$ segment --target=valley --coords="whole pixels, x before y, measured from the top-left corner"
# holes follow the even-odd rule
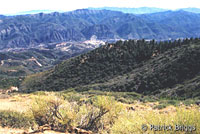
[[[85,53],[98,47],[105,44],[105,42],[94,39],[90,40],[89,40],[82,42],[70,42],[54,43],[46,45],[44,44],[37,47],[23,48],[13,48],[5,49],[0,51],[0,58],[1,62],[0,69],[0,88],[9,88],[9,86],[15,86],[19,87],[19,83],[20,83],[22,79],[28,75],[33,74],[39,72],[45,71],[51,68],[57,64],[69,58],[76,56],[80,54]]]

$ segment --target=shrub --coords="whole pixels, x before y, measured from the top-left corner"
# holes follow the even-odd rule
[[[64,99],[70,102],[72,102],[79,101],[83,96],[79,94],[78,94],[75,92],[71,92],[61,95],[65,98]]]
[[[167,107],[167,104],[160,104],[156,106],[155,105],[154,109],[159,109],[159,110]]]
[[[59,115],[59,109],[63,102],[62,99],[57,98],[56,96],[47,95],[45,96],[37,96],[35,100],[32,105],[31,110],[33,116],[36,123],[40,126],[47,124],[53,127],[57,125],[58,125],[60,118],[61,120],[61,115]]]
[[[34,119],[39,126],[48,125],[53,129],[61,131],[66,131],[66,130],[77,126],[77,121],[78,105],[74,102],[70,103],[62,98],[61,96],[49,95],[45,95],[47,96],[40,96],[36,97],[34,101],[32,106],[31,111],[33,115]]]
[[[94,97],[89,99],[85,98],[86,101],[81,102],[83,103],[73,102],[68,102],[68,101],[58,97],[49,95],[50,96],[38,96],[34,102],[32,107],[31,109],[34,119],[39,126],[41,126],[47,124],[53,128],[54,129],[65,131],[68,130],[68,131],[72,129],[73,128],[79,128],[87,130],[91,130],[91,131],[100,133],[100,131],[109,131],[109,130],[114,123],[121,111],[122,107],[122,106],[117,103],[114,99],[113,97],[99,96]]]
[[[115,122],[115,121],[119,116],[122,110],[122,105],[121,105],[115,101],[116,100],[112,97],[104,96],[96,96],[93,100],[93,105],[99,109],[97,116],[92,120],[96,120],[92,122],[95,123],[90,125],[94,128],[95,128],[95,130],[101,131],[103,130],[108,132],[112,126]],[[96,126],[96,129],[95,127],[93,126]]]
[[[178,105],[178,101],[176,100],[168,100],[167,103],[171,105],[175,105],[174,106]]]
[[[3,127],[21,128],[29,128],[33,123],[34,125],[34,122],[32,118],[28,116],[24,113],[15,112],[11,111],[0,111],[0,125]]]
[[[131,112],[123,111],[123,112],[112,127],[110,133],[113,134],[137,134],[146,133],[151,134],[156,133],[161,134],[165,133],[166,134],[177,133],[175,134],[195,133],[200,133],[199,126],[200,128],[200,114],[198,108],[192,107],[188,108],[184,107],[180,107],[175,110],[177,111],[171,111],[168,113],[161,113],[156,111],[158,110],[152,111],[139,111]],[[172,131],[156,131],[150,130],[150,125],[161,125],[159,126],[166,125],[170,125],[174,128],[173,129]],[[176,131],[175,129],[175,125],[184,126],[182,125],[189,127],[184,130]],[[142,126],[143,124],[147,125],[148,128],[146,132],[142,130]],[[196,129],[195,131],[191,130],[191,126],[195,127]]]

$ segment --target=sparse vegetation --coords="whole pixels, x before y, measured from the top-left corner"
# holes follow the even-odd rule
[[[23,113],[16,112],[7,110],[2,111],[1,109],[0,112],[0,126],[5,127],[20,128],[29,128],[33,123],[34,125],[34,123],[33,119],[29,116]]]
[[[71,129],[74,128],[79,128],[96,132],[100,133],[100,131],[110,131],[105,129],[106,126],[112,126],[120,113],[122,109],[122,107],[111,97],[101,96],[97,96],[90,99],[90,101],[86,102],[75,101],[71,102],[71,103],[66,100],[62,99],[62,97],[51,96],[47,95],[49,96],[38,96],[31,109],[34,119],[39,126],[41,126],[47,124],[52,127],[52,129],[63,131],[67,130],[72,131]]]
[[[134,112],[130,113],[125,111],[124,112],[120,118],[118,118],[118,119],[114,125],[111,130],[111,134],[134,134],[149,133],[151,134],[156,133],[161,134],[165,133],[167,134],[174,133],[178,134],[189,133],[198,133],[200,132],[199,130],[200,122],[199,120],[200,116],[199,112],[197,108],[187,109],[184,107],[179,107],[174,111],[170,111],[170,110],[166,113],[160,113],[156,111],[144,111]],[[170,125],[172,126],[173,130],[171,131],[167,131],[161,130],[163,131],[150,130],[151,125],[159,126]],[[175,131],[175,125],[193,126],[197,129],[195,130],[186,128],[185,131]],[[148,127],[147,131],[143,131],[142,129],[142,125],[146,124]]]
[[[119,93],[117,94],[113,92],[108,93],[99,91],[95,94],[95,91],[90,91],[90,93],[82,92],[69,91],[55,92],[47,92],[39,91],[41,92],[33,93],[28,95],[20,95],[13,98],[19,98],[15,101],[20,101],[20,97],[26,96],[32,100],[32,103],[30,103],[31,109],[22,113],[11,111],[0,111],[0,120],[1,126],[6,127],[4,126],[19,128],[26,128],[36,126],[35,130],[39,130],[43,126],[48,126],[50,129],[62,132],[69,131],[67,132],[83,131],[104,134],[139,134],[144,132],[141,128],[142,125],[145,124],[149,127],[146,133],[153,133],[156,131],[150,130],[150,125],[171,125],[174,129],[175,125],[195,126],[196,130],[194,132],[199,134],[200,120],[199,107],[193,103],[196,101],[187,100],[183,101],[162,99],[158,101],[154,100],[153,102],[142,102],[137,99],[130,103],[122,103],[116,100],[117,96],[122,94]],[[181,134],[185,133],[185,131],[176,131],[177,134]],[[175,131],[167,131],[164,133],[169,134]],[[74,99],[70,98],[73,95],[77,97]],[[165,131],[158,131],[155,133],[162,133]],[[183,104],[187,102],[187,106]],[[125,97],[126,95],[124,92],[123,94]],[[128,92],[127,95],[131,95]],[[146,96],[142,97],[146,99]]]

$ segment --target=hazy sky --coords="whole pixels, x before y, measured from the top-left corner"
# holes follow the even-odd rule
[[[70,11],[76,9],[86,8],[91,7],[157,7],[162,8],[173,9],[189,7],[195,7],[200,8],[200,0],[1,0],[0,9],[0,14],[11,14],[20,12],[24,11],[37,10],[49,10],[66,11]]]

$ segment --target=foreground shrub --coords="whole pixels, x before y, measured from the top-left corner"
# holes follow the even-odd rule
[[[94,132],[103,133],[103,131],[107,133],[110,129],[119,115],[122,108],[112,97],[100,96],[95,97],[88,100],[80,103],[78,102],[69,102],[65,100],[61,97],[57,97],[52,95],[47,95],[49,96],[38,96],[35,100],[32,106],[31,111],[33,115],[34,119],[39,126],[41,126],[47,124],[53,129],[59,130],[62,131],[67,131],[65,130],[71,131],[72,128],[80,128],[86,130],[90,130]]]
[[[193,133],[199,134],[200,132],[199,128],[200,126],[200,113],[198,109],[199,108],[196,108],[180,107],[176,109],[176,111],[163,112],[157,111],[138,111],[130,112],[124,111],[120,116],[113,126],[111,130],[111,134],[139,134],[144,133],[153,134],[153,133],[160,134],[164,134],[162,133],[169,134],[174,133],[178,134]],[[172,131],[167,131],[161,130],[163,131],[150,130],[150,125],[158,126],[171,125],[173,129]],[[186,128],[176,131],[175,128],[176,125],[181,126],[186,126]],[[142,130],[142,126],[143,124],[147,125],[148,128],[146,132]],[[192,130],[192,126],[196,128],[196,130]]]
[[[104,133],[108,133],[110,130],[115,121],[118,117],[122,110],[122,105],[121,105],[115,101],[114,97],[102,96],[97,96],[91,99],[91,101],[92,105],[84,104],[86,105],[81,106],[80,114],[81,113],[83,113],[85,112],[82,112],[84,108],[85,109],[86,113],[81,115],[81,118],[79,114],[79,116],[83,121],[83,122],[79,124],[80,127],[87,130],[92,130],[93,132]]]
[[[34,125],[33,119],[25,114],[23,113],[16,112],[10,111],[0,111],[0,125],[3,127],[21,128],[29,128],[33,123]]]
[[[46,125],[46,124],[52,127],[57,127],[59,124],[59,120],[63,119],[62,118],[59,112],[59,109],[63,101],[57,97],[52,95],[40,96],[40,95],[36,97],[32,105],[31,110],[33,117],[35,121],[39,126]]]

